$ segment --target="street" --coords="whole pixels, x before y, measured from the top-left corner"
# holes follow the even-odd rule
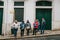
[[[13,39],[5,39],[8,40],[60,40],[60,35],[55,35],[53,36],[47,36],[43,37],[45,36],[41,37],[37,37],[29,38],[25,38]]]

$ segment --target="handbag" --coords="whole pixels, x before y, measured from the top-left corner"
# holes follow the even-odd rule
[[[30,29],[29,25],[28,27],[27,25],[27,29]]]

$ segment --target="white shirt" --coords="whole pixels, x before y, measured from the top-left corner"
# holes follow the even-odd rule
[[[13,24],[14,28],[18,28],[18,23],[15,23]]]

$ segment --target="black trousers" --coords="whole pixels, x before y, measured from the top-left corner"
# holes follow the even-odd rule
[[[29,33],[30,29],[26,29],[27,31],[27,35],[29,35]]]
[[[21,36],[24,36],[24,29],[22,29],[21,32]]]
[[[38,28],[34,28],[33,31],[33,35],[36,35],[37,29]]]
[[[11,29],[11,34],[14,34],[14,28]]]

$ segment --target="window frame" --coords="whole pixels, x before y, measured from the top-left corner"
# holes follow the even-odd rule
[[[2,5],[0,5],[1,6],[4,6],[4,1],[1,1],[0,2],[2,2]]]
[[[24,6],[14,6],[14,10],[16,8],[23,8],[24,10]],[[24,19],[24,12],[23,14],[23,21]],[[14,15],[14,21],[15,19],[15,13]],[[23,1],[19,1],[20,2],[25,2]],[[14,2],[18,2],[18,1],[14,1]],[[21,22],[20,20],[19,22]]]
[[[24,1],[14,1],[14,6],[24,6]],[[23,3],[23,5],[15,5],[15,3]]]
[[[53,6],[36,6],[36,4],[35,4],[35,8],[52,8]],[[37,1],[36,1],[37,2]],[[51,2],[52,2],[52,1]],[[53,4],[53,3],[52,3]]]
[[[48,2],[50,3],[51,2],[51,7],[52,5],[52,1],[41,1],[36,1],[36,6],[50,6],[48,5],[37,5],[37,2],[39,3],[40,2],[42,3],[43,2],[47,3]]]

